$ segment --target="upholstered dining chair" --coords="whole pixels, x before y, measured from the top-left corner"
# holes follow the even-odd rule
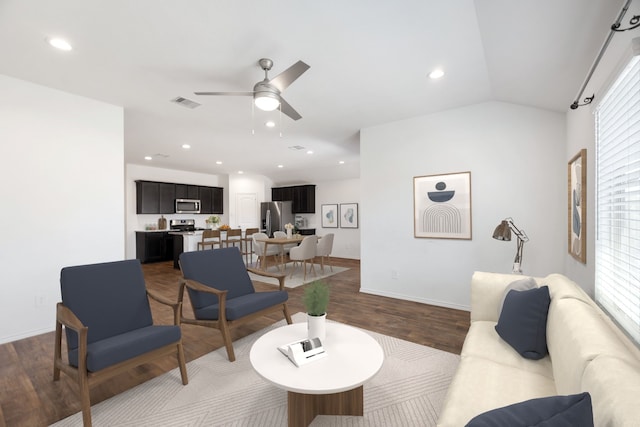
[[[59,380],[61,371],[78,382],[84,426],[91,426],[90,388],[114,376],[160,357],[176,354],[183,384],[187,385],[188,381],[180,327],[180,304],[166,299],[146,289],[141,264],[138,259],[62,268],[60,278],[62,301],[57,304],[53,380]],[[174,325],[154,325],[148,297],[174,308]],[[67,357],[62,356],[62,328],[66,331]]]
[[[180,255],[180,266],[183,276],[180,286],[178,301],[182,303],[186,289],[190,300],[194,317],[189,317],[182,313],[180,317],[182,323],[191,324],[219,329],[224,341],[229,361],[236,361],[229,328],[276,311],[282,312],[288,324],[292,323],[287,305],[288,293],[285,289],[285,275],[270,273],[246,267],[239,249],[234,247],[216,250],[185,252]],[[279,289],[274,291],[256,292],[248,272],[267,277],[277,278],[279,282]]]
[[[280,248],[276,245],[266,245],[263,240],[269,239],[266,233],[259,232],[252,235],[253,243],[253,248],[257,258],[256,268],[258,266],[263,270],[267,270],[267,261],[268,257],[278,257],[280,254]]]
[[[307,262],[310,261],[312,270],[315,276],[315,268],[313,263],[316,253],[318,238],[315,234],[310,236],[305,236],[299,246],[290,249],[289,256],[290,260],[295,263],[292,267],[291,276],[294,274],[296,265],[300,262],[304,267],[303,281],[306,281],[307,267]]]
[[[330,256],[332,250],[334,238],[334,233],[328,233],[318,240],[316,251],[316,256],[321,258],[321,270],[324,274],[324,269],[325,257],[332,272],[333,270],[331,263]]]
[[[197,243],[198,250],[207,249],[210,245],[211,249],[215,249],[215,245],[218,245],[218,247],[222,247],[221,237],[220,230],[204,230],[201,241]]]

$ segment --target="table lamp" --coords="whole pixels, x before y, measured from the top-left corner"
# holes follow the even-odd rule
[[[522,262],[523,247],[525,242],[530,241],[524,230],[518,229],[515,225],[512,218],[505,218],[495,229],[493,235],[494,239],[505,241],[510,241],[512,232],[517,236],[517,250],[512,271],[514,273],[521,274],[522,272],[521,266]]]

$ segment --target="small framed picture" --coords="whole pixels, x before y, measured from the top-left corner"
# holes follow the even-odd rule
[[[579,153],[570,160],[568,164],[568,245],[569,253],[578,261],[586,264],[586,197],[587,149],[582,149]]]
[[[471,172],[460,172],[444,174],[414,177],[414,237],[419,238],[464,239],[470,240],[472,236],[471,187]]]
[[[340,204],[340,228],[358,228],[358,203],[346,203],[344,204]]]
[[[322,204],[321,207],[321,224],[322,228],[338,228],[338,204]]]

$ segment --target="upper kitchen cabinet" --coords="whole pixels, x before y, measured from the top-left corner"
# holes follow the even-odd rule
[[[197,199],[201,200],[201,214],[223,214],[223,188],[217,187],[208,187],[193,185],[147,181],[136,181],[136,214],[171,214],[175,212],[175,199]]]
[[[315,185],[299,185],[301,186],[279,187],[272,188],[272,201],[292,201],[292,213],[315,213]]]
[[[199,187],[199,198],[201,202],[201,214],[223,214],[223,188],[215,187]]]
[[[175,198],[180,199],[200,199],[200,194],[199,196],[200,187],[196,185],[179,184],[175,184]]]

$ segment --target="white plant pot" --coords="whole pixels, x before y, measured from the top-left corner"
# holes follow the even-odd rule
[[[291,229],[287,229],[286,231],[287,239],[292,239],[292,231]]]
[[[321,342],[324,342],[326,335],[326,313],[321,316],[312,316],[307,313],[308,327],[308,339],[316,338],[320,338]]]

